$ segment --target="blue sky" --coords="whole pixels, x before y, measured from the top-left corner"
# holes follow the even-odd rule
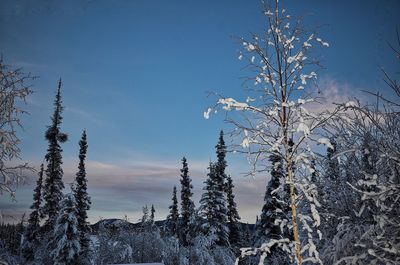
[[[195,185],[197,204],[209,159],[215,159],[214,148],[220,128],[226,128],[222,115],[214,115],[209,121],[203,118],[202,113],[212,101],[207,95],[209,90],[235,97],[242,97],[241,78],[246,75],[237,56],[240,47],[234,37],[262,31],[265,24],[259,1],[96,1],[6,0],[0,2],[0,50],[6,62],[19,67],[40,77],[33,82],[35,92],[29,99],[27,108],[31,114],[24,118],[24,129],[21,133],[23,160],[38,166],[42,160],[47,146],[43,135],[52,111],[52,104],[58,78],[64,79],[62,93],[65,109],[62,129],[71,137],[64,147],[65,182],[70,182],[76,170],[78,143],[82,129],[87,129],[89,145],[88,161],[89,191],[94,199],[90,216],[92,223],[100,217],[123,217],[125,213],[133,222],[138,219],[142,205],[155,203],[159,220],[165,217],[173,185],[178,185],[180,158],[187,155]],[[322,37],[330,42],[330,48],[323,52],[322,61],[326,68],[320,75],[321,83],[333,98],[358,96],[361,89],[387,92],[379,68],[396,69],[395,61],[387,45],[387,41],[395,43],[396,27],[400,28],[400,1],[328,1],[306,0],[282,2],[290,14],[305,16],[306,27],[318,26]],[[245,221],[253,222],[261,207],[266,178],[246,179],[239,173],[247,171],[246,160],[238,155],[228,155],[229,172],[237,183],[237,198],[241,215]],[[7,196],[0,196],[0,208],[5,213],[16,214],[27,210],[31,201],[32,185],[25,185],[18,190],[18,203],[11,203]]]

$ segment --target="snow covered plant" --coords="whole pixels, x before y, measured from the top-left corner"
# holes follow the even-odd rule
[[[400,213],[399,205],[400,201],[400,155],[399,151],[400,143],[400,117],[395,109],[387,105],[383,111],[356,103],[351,106],[351,118],[347,121],[342,120],[337,128],[337,140],[341,142],[342,149],[334,156],[339,157],[345,169],[345,179],[340,196],[345,199],[343,204],[353,208],[349,211],[334,211],[337,218],[341,219],[332,238],[332,242],[324,249],[323,257],[327,263],[339,265],[352,264],[398,264],[400,260],[400,221],[398,217]]]
[[[64,265],[75,264],[77,258],[80,251],[79,234],[77,227],[78,222],[77,217],[76,203],[73,194],[69,192],[63,199],[61,203],[61,207],[57,217],[53,233],[54,233],[52,241],[50,243],[51,248],[53,249],[50,254],[53,259],[54,265]]]
[[[4,192],[9,193],[13,198],[16,194],[14,189],[21,180],[23,180],[23,171],[33,169],[26,164],[21,164],[11,163],[12,160],[20,157],[20,152],[19,145],[20,141],[17,134],[17,128],[22,126],[20,118],[26,112],[20,108],[20,103],[25,101],[26,97],[33,92],[27,82],[31,81],[34,77],[24,74],[21,69],[16,69],[4,63],[2,58],[0,58],[0,194]]]
[[[355,201],[350,201],[356,210],[353,215],[343,217],[343,221],[337,229],[334,241],[339,240],[343,242],[327,249],[328,255],[332,264],[342,265],[347,264],[400,264],[400,256],[400,161],[400,87],[397,81],[384,72],[385,81],[395,94],[386,99],[380,94],[373,94],[377,100],[373,105],[363,104],[356,102],[343,104],[351,114],[344,120],[340,118],[336,124],[337,138],[345,148],[337,156],[346,161],[359,161],[359,166],[350,171],[351,178],[346,183],[357,196]],[[398,38],[398,48],[394,50],[396,57],[400,59],[400,38]]]
[[[299,264],[306,262],[322,263],[314,242],[315,237],[321,238],[321,234],[318,228],[320,224],[320,218],[317,210],[320,204],[317,199],[316,187],[311,181],[311,175],[315,170],[312,164],[315,155],[312,150],[313,143],[330,145],[329,139],[321,138],[318,129],[339,112],[339,108],[324,111],[320,104],[316,87],[317,71],[320,67],[317,58],[312,55],[312,50],[330,46],[314,33],[303,30],[301,20],[294,19],[286,13],[286,9],[280,9],[278,1],[264,4],[264,14],[267,20],[267,28],[263,35],[252,34],[250,39],[240,38],[243,49],[239,55],[239,59],[247,62],[247,68],[251,74],[246,83],[251,85],[246,89],[248,93],[246,101],[241,101],[228,97],[219,97],[216,104],[203,113],[207,120],[211,112],[221,109],[227,111],[227,121],[235,127],[231,134],[241,139],[241,144],[236,146],[236,150],[246,154],[252,167],[251,174],[266,172],[270,165],[269,158],[272,153],[277,154],[282,160],[285,176],[279,188],[275,192],[287,192],[286,200],[282,204],[287,204],[289,213],[287,220],[277,220],[282,230],[287,229],[291,231],[287,237],[283,231],[280,239],[272,239],[256,249],[242,249],[242,256],[253,255],[255,250],[263,259],[268,256],[271,247],[275,245],[287,252],[291,253],[291,258]],[[300,201],[306,206],[302,212],[298,212],[298,205]],[[302,233],[307,238],[299,238]]]

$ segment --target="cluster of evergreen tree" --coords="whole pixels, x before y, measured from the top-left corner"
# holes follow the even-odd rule
[[[31,212],[27,224],[24,229],[21,242],[21,254],[25,264],[87,264],[91,261],[88,260],[90,248],[89,232],[89,225],[87,221],[87,212],[90,208],[91,203],[87,191],[87,181],[85,167],[85,162],[87,150],[87,145],[86,132],[83,131],[79,144],[80,148],[79,155],[79,165],[74,184],[71,187],[72,192],[64,195],[63,191],[64,189],[62,163],[62,152],[61,143],[67,141],[67,135],[61,131],[62,115],[63,108],[61,97],[61,79],[59,82],[54,104],[54,111],[51,121],[51,125],[46,129],[45,137],[48,142],[48,148],[45,156],[46,166],[46,170],[44,164],[41,165],[31,207]]]
[[[192,190],[193,188],[189,174],[188,163],[184,156],[182,160],[181,179],[181,208],[179,213],[177,193],[176,187],[173,188],[172,203],[169,208],[170,212],[166,220],[164,229],[166,234],[178,238],[180,243],[184,246],[193,245],[196,237],[200,234],[211,239],[211,246],[222,246],[227,247],[231,245],[240,246],[241,232],[239,224],[240,219],[235,202],[233,191],[234,186],[231,178],[227,176],[225,172],[227,165],[226,158],[225,160],[227,150],[225,144],[223,131],[220,131],[219,140],[216,146],[217,162],[210,162],[209,171],[207,178],[204,183],[203,193],[200,201],[200,205],[197,210],[192,199],[193,194]]]
[[[178,264],[187,265],[226,265],[234,263],[234,259],[240,247],[244,246],[251,241],[242,239],[243,224],[239,222],[240,218],[238,213],[233,190],[234,186],[232,180],[225,172],[227,165],[225,158],[227,152],[222,130],[216,148],[217,162],[210,162],[209,172],[205,181],[200,206],[196,208],[193,198],[193,187],[187,159],[183,156],[180,178],[180,195],[175,185],[172,190],[172,203],[169,207],[169,213],[165,221],[155,222],[155,210],[153,205],[150,210],[147,206],[143,206],[143,214],[139,223],[130,228],[120,224],[110,227],[101,227],[98,235],[99,243],[97,255],[93,260],[99,264],[140,262],[158,262],[162,261],[167,265],[174,265]],[[250,238],[250,230],[247,237]]]

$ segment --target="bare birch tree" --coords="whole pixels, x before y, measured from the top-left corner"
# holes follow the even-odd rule
[[[260,265],[267,258],[270,248],[278,246],[290,254],[291,258],[299,264],[305,262],[322,263],[314,241],[315,236],[321,238],[321,233],[318,229],[321,221],[317,209],[320,205],[317,199],[317,193],[315,185],[310,181],[314,168],[311,161],[316,157],[312,149],[313,144],[317,143],[332,146],[327,138],[320,138],[319,128],[339,112],[339,108],[328,110],[320,105],[321,99],[316,83],[317,77],[317,72],[321,67],[313,49],[329,47],[328,43],[317,36],[315,32],[309,32],[304,29],[301,20],[292,18],[285,10],[280,8],[277,0],[273,3],[264,3],[264,12],[267,22],[267,27],[262,35],[252,33],[250,38],[239,38],[243,48],[239,55],[239,59],[247,62],[246,68],[253,74],[247,80],[245,84],[250,84],[245,91],[249,94],[244,102],[228,97],[219,96],[216,104],[204,113],[204,117],[208,118],[211,112],[221,109],[226,111],[226,120],[234,126],[232,136],[241,138],[241,144],[236,146],[236,151],[246,153],[249,161],[252,166],[251,174],[259,174],[267,171],[270,164],[268,160],[269,156],[273,152],[281,157],[286,176],[284,181],[276,192],[283,192],[288,191],[287,202],[290,208],[290,217],[286,220],[277,220],[282,230],[289,229],[292,236],[283,237],[279,239],[272,239],[264,244],[259,248],[242,249],[242,256],[251,255],[257,253],[261,255]],[[298,203],[302,203],[307,211],[298,212]],[[305,234],[305,238],[299,237]]]

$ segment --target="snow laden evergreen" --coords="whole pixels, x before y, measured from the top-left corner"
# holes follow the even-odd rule
[[[35,256],[35,252],[40,243],[40,208],[42,201],[42,189],[44,169],[44,165],[41,163],[40,170],[38,176],[39,176],[36,184],[36,188],[34,190],[33,198],[33,202],[30,208],[32,211],[29,216],[28,223],[25,229],[22,240],[21,245],[21,253],[25,262],[29,262],[34,260]]]
[[[67,140],[67,135],[60,131],[60,127],[62,120],[61,114],[63,109],[61,97],[61,79],[60,79],[54,103],[54,112],[51,119],[52,123],[47,129],[45,133],[45,137],[48,142],[48,147],[45,159],[47,163],[45,183],[44,186],[44,204],[42,213],[46,219],[45,224],[45,231],[49,233],[52,228],[59,210],[59,204],[63,197],[62,191],[64,187],[64,184],[62,180],[63,175],[63,171],[61,167],[62,163],[62,150],[60,144]]]
[[[225,192],[225,188],[227,176],[225,172],[227,166],[226,157],[226,153],[227,151],[224,139],[224,134],[222,129],[220,132],[218,143],[215,147],[216,149],[217,161],[215,165],[216,176],[217,186],[218,184],[218,189]]]
[[[282,165],[282,159],[277,152],[273,152],[270,156],[270,160],[272,165],[271,173],[271,177],[267,185],[264,199],[264,203],[260,217],[256,225],[255,242],[256,246],[261,246],[262,244],[271,240],[277,240],[286,238],[287,234],[287,225],[289,222],[287,218],[287,214],[285,212],[285,203],[282,199],[282,195],[285,191],[282,188],[281,181],[285,181],[285,176]],[[275,264],[279,264],[287,254],[285,253],[275,245],[270,247],[269,261],[275,261]]]
[[[78,256],[80,252],[80,234],[78,230],[78,222],[76,204],[75,199],[72,193],[70,193],[65,195],[65,196],[61,203],[60,208],[54,227],[52,240],[49,245],[53,247],[52,248],[50,255],[52,257],[54,265],[76,265]]]
[[[178,237],[178,229],[179,213],[178,206],[177,191],[176,186],[174,186],[172,196],[172,203],[169,207],[170,212],[166,219],[165,229],[167,235]]]
[[[180,230],[179,228],[180,233],[179,237],[181,241],[186,246],[188,243],[186,236],[188,232],[189,223],[194,213],[194,208],[195,208],[194,204],[192,200],[193,193],[192,192],[193,187],[191,183],[191,179],[189,175],[189,171],[187,161],[184,156],[182,159],[181,180],[180,179],[181,187],[181,217]]]
[[[205,183],[205,187],[203,189],[204,192],[200,201],[200,207],[199,209],[200,215],[203,219],[201,226],[201,229],[205,235],[214,235],[215,243],[219,245],[225,246],[229,245],[229,230],[227,226],[227,214],[225,204],[225,199],[224,190],[221,190],[220,181],[220,177],[218,176],[217,165],[216,163],[211,163],[210,161],[209,170]]]
[[[233,192],[234,185],[233,184],[232,178],[228,175],[226,185],[227,207],[227,215],[229,234],[229,241],[231,245],[235,245],[239,246],[244,242],[240,242],[242,241],[242,233],[241,231],[239,222],[240,218],[235,200],[235,196]]]
[[[142,213],[141,224],[142,226],[146,226],[148,225],[150,220],[148,206],[146,205],[142,207]]]
[[[229,245],[229,233],[227,238],[226,235],[226,231],[230,231],[227,225],[227,196],[226,194],[227,176],[225,171],[227,166],[226,157],[227,148],[225,144],[224,137],[224,133],[221,129],[218,142],[215,147],[216,149],[217,161],[215,164],[215,182],[216,186],[215,197],[215,207],[217,207],[216,212],[216,218],[219,223],[220,221],[220,227],[216,230],[216,234],[218,238],[217,242],[220,245]]]
[[[210,229],[215,229],[214,225],[215,219],[214,207],[215,197],[215,185],[216,185],[214,181],[215,177],[215,165],[210,161],[208,169],[209,171],[207,175],[207,179],[204,181],[205,187],[203,187],[203,191],[201,199],[200,198],[199,214],[204,220],[201,225],[202,232],[206,235],[211,233]]]
[[[79,142],[80,149],[79,152],[79,161],[78,170],[75,181],[74,194],[76,203],[77,211],[77,219],[78,223],[77,227],[79,232],[79,240],[81,248],[80,256],[83,257],[88,256],[90,241],[89,235],[90,231],[89,223],[87,220],[88,217],[87,212],[90,208],[91,201],[89,196],[87,192],[87,181],[85,165],[85,161],[88,147],[87,142],[87,137],[85,129],[82,134],[81,139]]]
[[[316,157],[312,147],[319,140],[322,126],[339,112],[343,107],[322,108],[314,97],[319,97],[323,100],[321,92],[316,85],[317,75],[316,71],[321,68],[317,58],[312,52],[315,47],[329,47],[328,43],[314,33],[304,30],[300,19],[292,19],[285,9],[281,8],[279,1],[265,3],[263,12],[266,20],[266,27],[261,34],[254,33],[248,38],[240,38],[243,48],[239,55],[239,59],[244,61],[249,74],[246,85],[247,98],[240,100],[229,97],[219,96],[215,105],[210,107],[204,113],[204,117],[208,119],[213,109],[221,109],[226,112],[227,116],[226,120],[234,126],[233,135],[240,139],[235,148],[242,153],[245,153],[252,167],[249,173],[253,175],[265,171],[269,164],[268,157],[275,150],[282,159],[282,166],[285,172],[285,182],[288,186],[291,221],[287,226],[292,232],[294,239],[286,238],[266,242],[260,248],[242,252],[243,257],[255,251],[261,253],[260,263],[268,256],[271,247],[277,245],[283,249],[290,249],[292,259],[298,264],[305,262],[322,263],[315,242],[322,236],[319,230],[321,220],[317,210],[320,205],[318,199],[315,185],[310,182],[312,172],[311,165],[312,158]],[[300,201],[302,205],[301,213],[298,208]],[[294,145],[289,145],[292,140]]]

